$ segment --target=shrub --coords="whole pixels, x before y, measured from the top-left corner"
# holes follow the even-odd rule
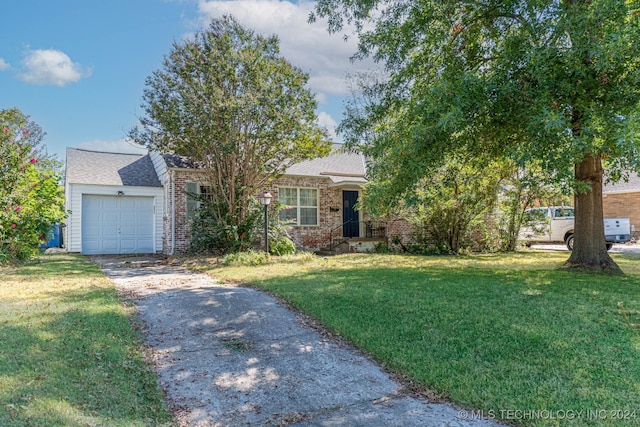
[[[250,250],[249,251],[232,253],[227,255],[222,259],[221,264],[227,266],[249,266],[264,265],[268,263],[270,259],[270,255],[267,252]]]
[[[295,253],[296,249],[295,245],[292,240],[285,236],[279,236],[270,242],[270,254],[278,256],[289,255]]]
[[[374,253],[383,254],[388,254],[392,252],[389,246],[386,242],[376,242],[374,246]]]
[[[40,127],[17,109],[0,110],[0,264],[22,262],[38,254],[39,246],[45,239],[52,226],[64,219],[62,188],[59,184],[61,163],[48,155],[41,144],[44,135]]]
[[[259,220],[261,212],[260,208],[255,200],[249,203],[249,208],[244,219],[240,224],[224,204],[200,195],[192,194],[191,196],[199,200],[201,204],[191,225],[190,253],[201,253],[224,254],[243,251],[249,248],[254,238],[256,228],[255,224]]]

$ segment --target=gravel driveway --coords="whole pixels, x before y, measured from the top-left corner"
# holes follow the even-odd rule
[[[152,257],[93,257],[121,292],[132,298],[144,327],[145,340],[151,351],[161,388],[166,392],[166,400],[178,426],[245,426],[252,425],[343,426],[496,426],[493,422],[476,418],[469,412],[414,396],[367,357],[348,345],[325,336],[305,324],[303,318],[280,304],[272,297],[255,289],[219,284],[204,274],[195,274]]]

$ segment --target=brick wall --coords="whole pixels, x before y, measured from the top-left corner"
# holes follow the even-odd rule
[[[186,215],[186,203],[187,199],[186,188],[186,182],[203,182],[203,173],[195,171],[183,171],[179,170],[174,172],[174,181],[173,186],[170,180],[164,185],[168,185],[167,196],[167,211],[164,217],[164,226],[163,249],[164,253],[170,253],[172,245],[172,232],[171,232],[173,204],[175,200],[175,253],[183,253],[188,249],[190,244],[190,225],[187,220]],[[175,198],[172,192],[175,188]]]
[[[627,193],[603,194],[603,211],[604,217],[610,217],[629,218],[632,229],[635,227],[636,231],[632,233],[636,239],[640,238],[640,192],[631,192]]]
[[[414,228],[410,222],[404,219],[400,218],[387,219],[387,236],[389,245],[393,246],[393,240],[396,235],[400,240],[401,245],[407,246],[408,244],[412,242],[414,234]]]

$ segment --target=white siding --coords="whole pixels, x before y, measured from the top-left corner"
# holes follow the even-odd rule
[[[150,152],[149,156],[154,166],[157,175],[163,187],[164,197],[165,202],[164,204],[163,215],[165,219],[169,218],[170,214],[170,205],[169,201],[170,193],[170,173],[168,169],[167,165],[162,155],[157,152]],[[167,229],[163,232],[167,234],[166,238],[171,231]]]
[[[122,191],[127,196],[149,196],[154,198],[154,243],[156,252],[162,252],[164,198],[163,187],[136,187],[114,186],[104,186],[81,184],[66,184],[66,207],[67,211],[72,211],[67,215],[65,235],[66,241],[65,246],[69,252],[82,252],[82,194],[99,195],[109,195],[113,196],[117,195],[118,191]]]
[[[154,166],[156,172],[161,181],[162,186],[166,185],[166,182],[163,182],[163,177],[165,177],[168,172],[168,169],[165,161],[161,154],[157,152],[149,152],[149,156]]]

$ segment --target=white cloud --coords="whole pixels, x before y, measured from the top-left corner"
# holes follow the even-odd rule
[[[27,52],[22,62],[23,71],[19,76],[22,80],[30,84],[64,86],[79,81],[82,77],[87,77],[91,75],[91,70],[73,62],[68,55],[58,50],[48,49],[46,50],[32,50]]]
[[[6,62],[3,58],[0,58],[0,71],[2,71],[6,70],[10,68],[10,64]]]
[[[319,112],[317,116],[317,121],[320,126],[326,128],[329,133],[329,136],[332,141],[336,142],[337,137],[336,136],[336,131],[337,123],[332,116],[325,112]]]
[[[350,93],[345,81],[347,74],[377,68],[371,60],[352,63],[349,58],[357,51],[357,36],[352,36],[345,42],[342,34],[328,34],[326,20],[318,19],[316,23],[308,24],[308,16],[315,6],[313,2],[303,1],[296,3],[274,0],[199,0],[199,9],[204,22],[208,23],[210,19],[220,17],[226,14],[232,15],[241,23],[259,33],[267,35],[275,34],[279,36],[282,55],[310,75],[309,87],[318,93],[319,101],[326,99],[326,94],[341,95]]]
[[[143,154],[149,151],[144,147],[136,144],[128,138],[117,141],[109,141],[97,140],[84,142],[77,145],[77,148],[95,151],[119,153],[128,153]]]

